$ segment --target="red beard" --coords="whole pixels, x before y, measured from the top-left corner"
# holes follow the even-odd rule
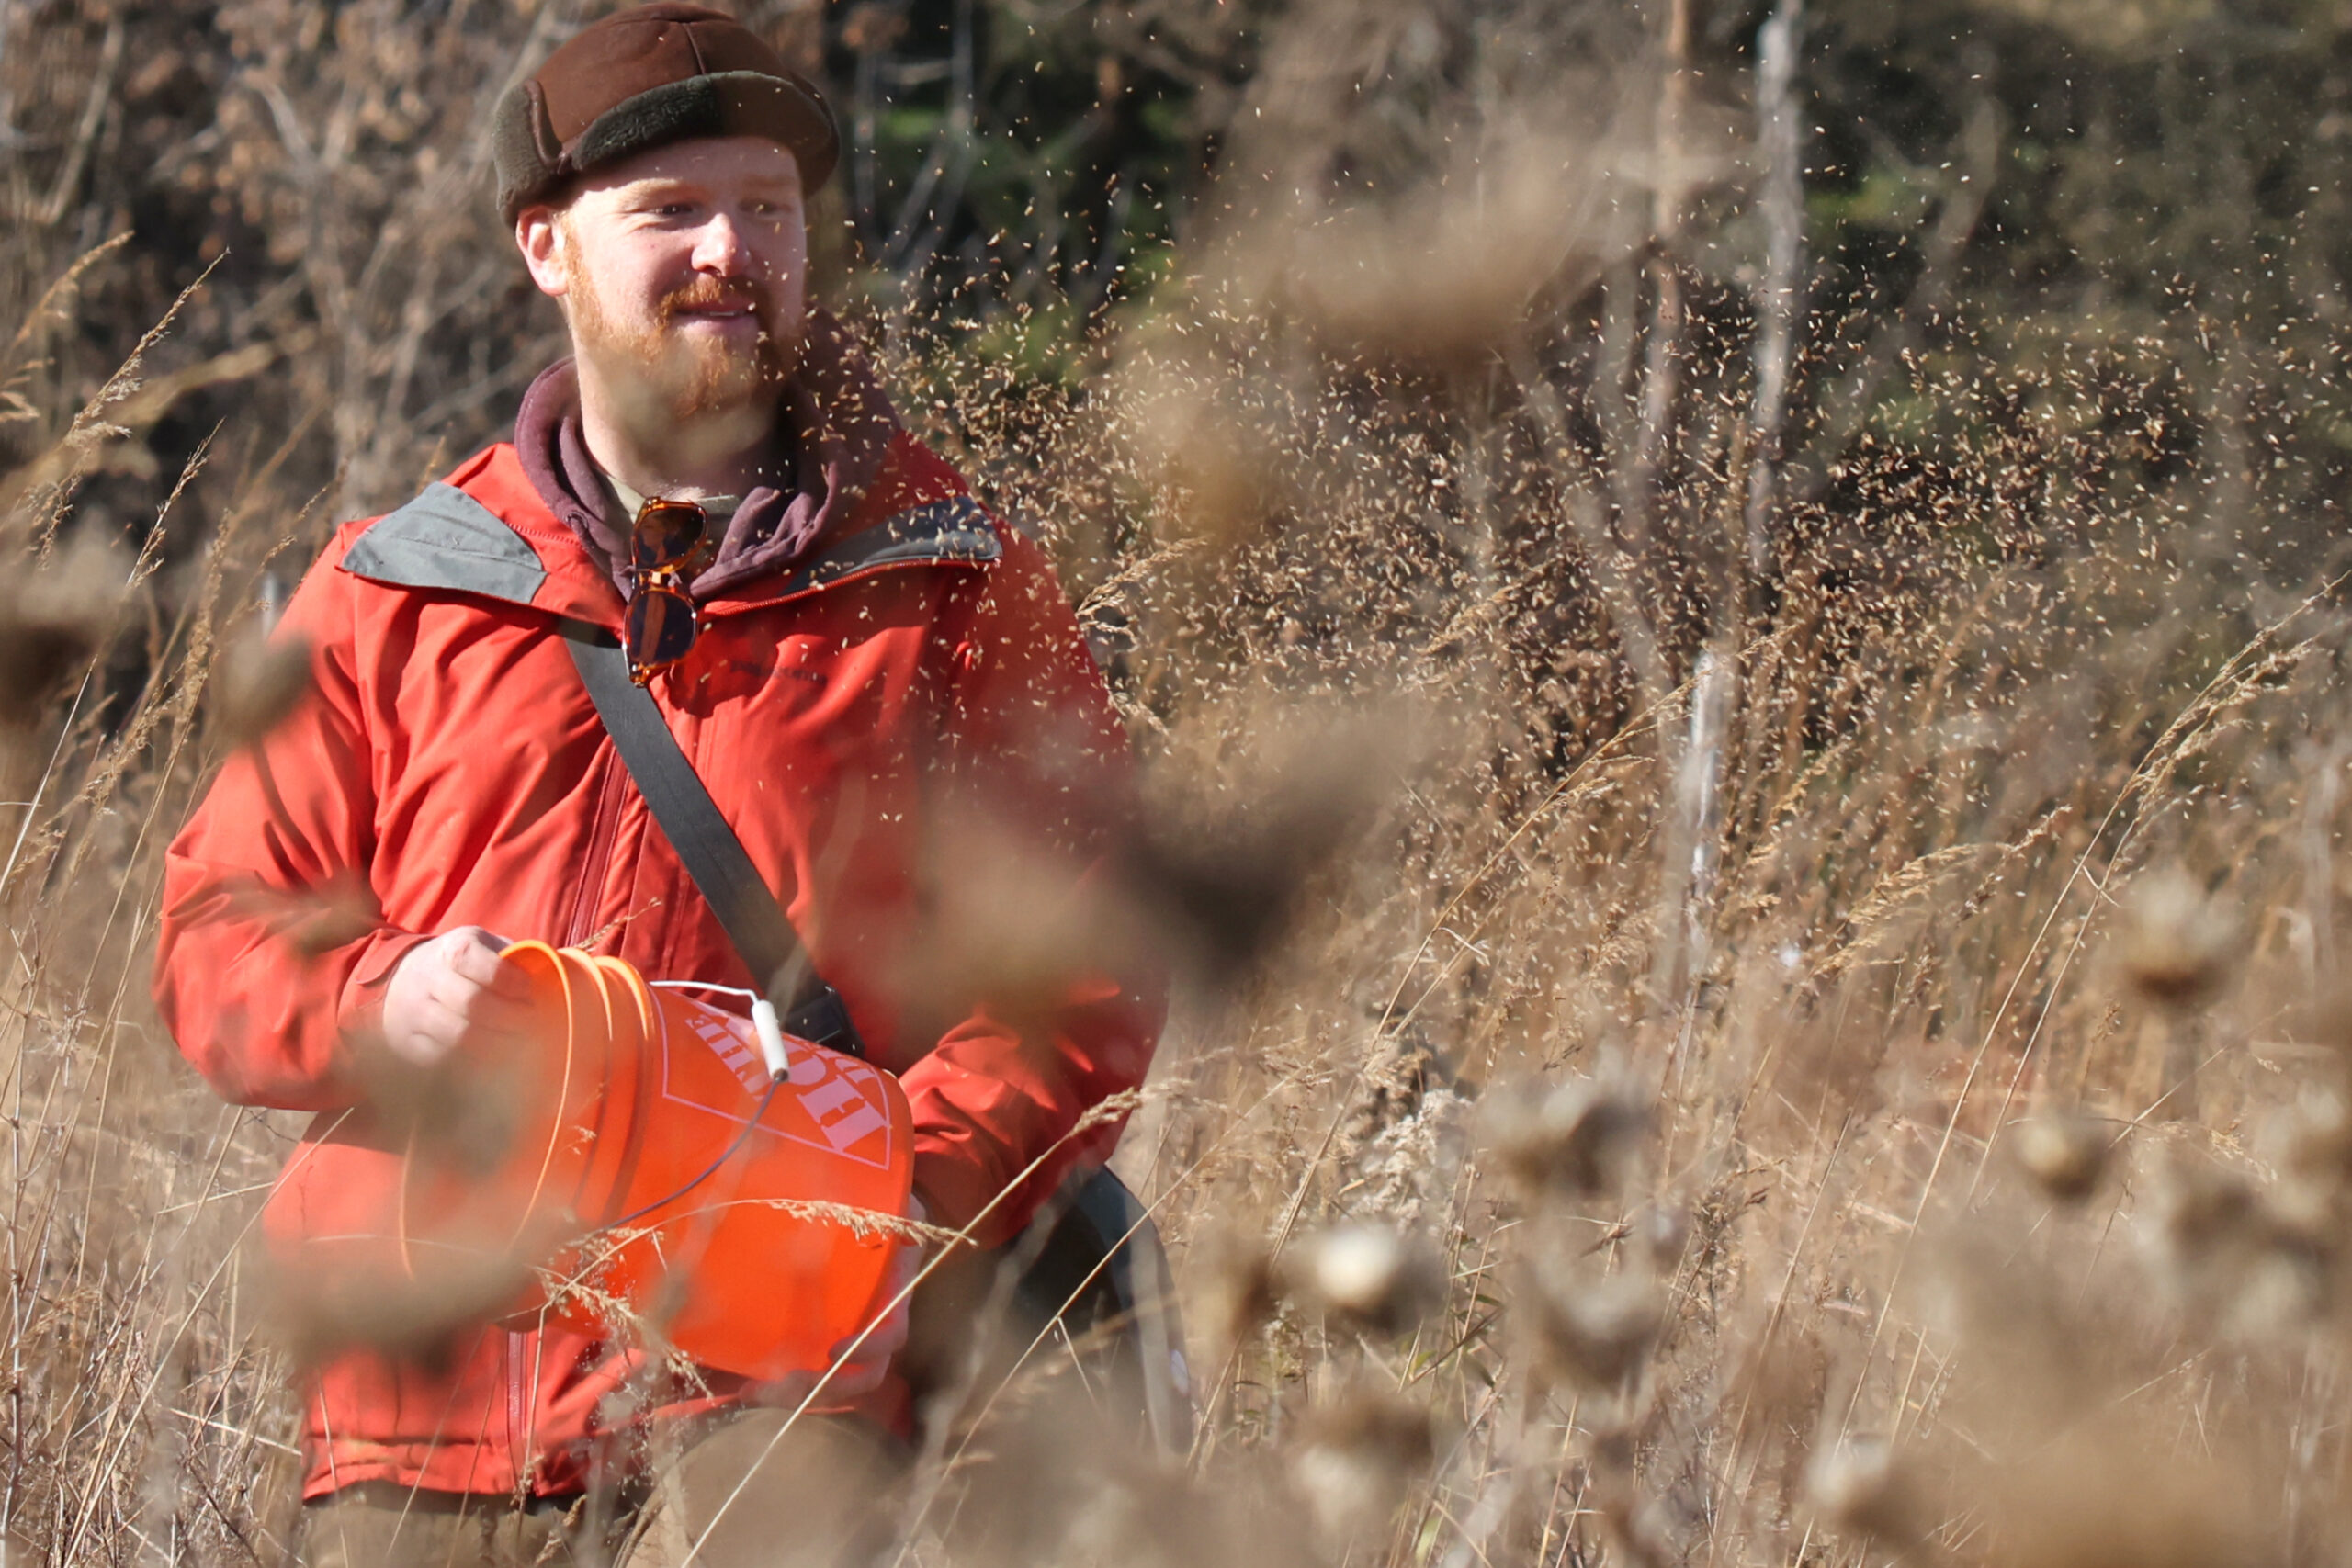
[[[721,279],[699,276],[663,296],[656,305],[656,324],[644,326],[618,323],[606,313],[583,269],[574,260],[570,268],[572,332],[582,350],[601,349],[606,357],[635,363],[641,385],[659,395],[673,419],[683,421],[772,398],[797,368],[800,333],[779,332],[773,302],[759,283],[748,278]],[[722,340],[678,334],[673,329],[680,317],[691,311],[749,306],[760,328],[756,342],[747,349]]]

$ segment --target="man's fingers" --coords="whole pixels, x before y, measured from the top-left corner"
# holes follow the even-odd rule
[[[409,1010],[406,1028],[386,1032],[386,1043],[401,1055],[422,1066],[432,1066],[445,1056],[465,1036],[464,1018],[436,999],[427,996],[416,1001]]]
[[[516,996],[452,964],[429,976],[426,994],[468,1021],[488,1027],[517,1030],[525,1026],[531,1015],[526,984]]]
[[[535,1027],[535,1015],[530,1008],[497,994],[465,977],[446,972],[435,976],[411,1015],[413,1028],[439,1041],[445,1050],[467,1040],[526,1038]]]
[[[519,1002],[482,988],[476,988],[464,998],[459,1010],[470,1028],[482,1032],[503,1035],[524,1036],[531,1033],[536,1019],[533,1010]]]
[[[531,1027],[528,982],[519,969],[498,957],[504,940],[479,926],[451,929],[410,952],[394,969],[385,1003],[385,1038],[402,1056],[430,1066],[469,1039],[525,1036]]]
[[[451,944],[447,966],[449,972],[490,992],[520,1002],[528,997],[528,984],[519,969],[504,962],[499,955],[505,943],[493,934],[479,927],[467,927],[448,933]]]

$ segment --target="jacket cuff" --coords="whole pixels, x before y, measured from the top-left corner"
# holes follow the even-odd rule
[[[431,939],[425,935],[389,927],[381,928],[362,940],[359,955],[341,991],[337,1018],[338,1029],[345,1039],[381,1034],[384,1001],[392,973],[412,950]]]

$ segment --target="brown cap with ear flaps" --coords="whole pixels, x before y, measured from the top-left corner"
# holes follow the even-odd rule
[[[821,93],[756,35],[719,11],[674,0],[661,0],[611,15],[588,27],[556,51],[534,75],[505,94],[497,107],[493,139],[501,209],[510,221],[530,203],[546,199],[571,178],[656,146],[699,136],[765,135],[795,153],[804,190],[813,192],[830,177],[838,157],[838,131]]]

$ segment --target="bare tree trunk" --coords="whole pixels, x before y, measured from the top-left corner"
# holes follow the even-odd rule
[[[1677,394],[1678,363],[1685,310],[1679,246],[1687,197],[1685,127],[1690,62],[1690,0],[1671,0],[1665,43],[1667,66],[1657,121],[1651,275],[1653,317],[1645,348],[1640,419],[1635,457],[1635,487],[1645,507],[1662,513],[1661,480],[1672,443]]]
[[[2335,851],[2335,820],[2340,800],[2343,770],[2352,758],[2352,748],[2341,741],[2324,750],[2311,749],[2301,760],[2311,780],[2306,800],[2302,830],[2304,915],[2309,927],[2310,958],[2307,976],[2311,1000],[2316,1010],[2333,1004],[2338,987],[2334,914]]]
[[[1756,92],[1764,175],[1759,199],[1767,237],[1765,268],[1759,286],[1755,399],[1750,416],[1748,490],[1743,522],[1745,580],[1752,585],[1769,560],[1803,268],[1803,190],[1795,85],[1803,0],[1780,0],[1758,36]],[[1673,829],[1667,838],[1666,961],[1658,973],[1678,1016],[1669,1071],[1684,1068],[1707,964],[1722,836],[1722,778],[1730,761],[1725,743],[1731,716],[1739,705],[1740,570],[1733,564],[1717,577],[1709,649],[1700,656],[1691,679],[1688,726],[1677,773]],[[1673,26],[1687,28],[1686,0],[1677,0]],[[1727,538],[1716,548],[1727,556],[1738,547]]]
[[[1756,89],[1759,151],[1764,168],[1759,201],[1766,234],[1765,265],[1758,294],[1759,325],[1755,347],[1756,388],[1750,423],[1750,464],[1745,520],[1746,566],[1751,581],[1761,573],[1769,558],[1776,512],[1789,385],[1802,284],[1804,232],[1804,197],[1795,74],[1801,46],[1803,0],[1780,0],[1758,35]]]
[[[1712,913],[1720,857],[1723,782],[1728,761],[1726,739],[1729,719],[1740,697],[1736,650],[1718,645],[1700,653],[1690,682],[1687,728],[1674,787],[1675,831],[1668,836],[1667,886],[1674,892],[1667,908],[1673,924],[1662,973],[1670,1004],[1676,1009],[1674,1045],[1668,1059],[1670,1070],[1678,1075],[1687,1065],[1701,987],[1711,955]]]

